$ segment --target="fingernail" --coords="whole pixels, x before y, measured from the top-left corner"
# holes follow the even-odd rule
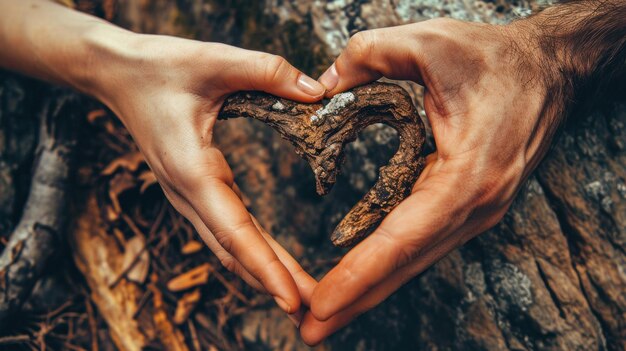
[[[286,301],[279,297],[274,297],[275,301],[281,309],[285,311],[288,314],[292,313],[291,312],[291,308],[289,304]]]
[[[321,84],[305,74],[301,73],[297,81],[297,85],[300,90],[305,93],[309,95],[317,97],[321,95],[325,92],[325,88]]]
[[[297,329],[298,327],[299,329],[304,312],[305,311],[301,308],[295,313],[291,314],[287,314],[287,317],[293,322]]]
[[[339,78],[334,62],[322,75],[319,79],[319,82],[325,87],[327,91],[331,91],[332,90],[337,86]]]

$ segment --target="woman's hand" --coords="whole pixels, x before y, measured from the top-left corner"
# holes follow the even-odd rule
[[[264,236],[241,201],[231,170],[222,154],[213,143],[213,129],[221,106],[226,96],[239,90],[260,90],[291,99],[307,102],[319,100],[325,91],[322,85],[300,72],[279,56],[240,49],[222,44],[206,43],[165,36],[141,35],[120,32],[116,41],[126,43],[123,50],[100,48],[97,56],[106,57],[106,65],[93,65],[94,71],[100,70],[93,93],[119,116],[130,132],[156,176],[168,199],[177,210],[191,221],[206,243],[227,269],[239,275],[250,284],[271,294],[282,309],[292,314],[300,308],[300,295],[294,279],[268,242],[272,240],[270,236]],[[301,271],[297,265],[292,268],[295,272]]]
[[[68,85],[98,98],[113,110],[129,130],[173,206],[191,221],[206,243],[228,269],[238,274],[250,284],[271,294],[282,309],[289,313],[297,312],[300,306],[300,294],[297,284],[314,282],[284,250],[254,220],[241,201],[231,171],[222,154],[213,143],[213,128],[224,97],[238,90],[260,90],[303,102],[312,102],[322,98],[324,87],[300,72],[278,56],[239,49],[225,45],[162,36],[134,34],[99,19],[45,0],[0,0],[0,46],[8,50],[0,50],[0,66],[54,82]]]
[[[415,185],[411,195],[392,211],[372,234],[349,252],[315,287],[309,285],[303,298],[311,304],[301,326],[302,337],[308,344],[316,344],[360,314],[378,304],[405,283],[449,252],[497,223],[507,210],[519,188],[544,155],[561,118],[549,93],[550,88],[562,82],[540,67],[541,54],[516,26],[502,27],[440,19],[410,25],[362,32],[354,36],[343,53],[319,80],[327,87],[329,96],[382,77],[415,81],[425,86],[424,107],[432,128],[438,152],[429,157],[427,166]]]

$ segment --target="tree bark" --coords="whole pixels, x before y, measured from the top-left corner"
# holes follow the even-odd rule
[[[372,124],[383,123],[395,129],[400,141],[398,149],[386,165],[380,168],[380,176],[375,184],[341,221],[330,237],[333,244],[340,247],[353,246],[374,230],[387,214],[409,195],[414,184],[425,166],[425,157],[421,153],[425,137],[424,126],[407,92],[395,84],[373,83],[336,95],[326,103],[303,104],[259,92],[241,92],[228,97],[219,114],[220,119],[243,117],[254,118],[274,128],[282,137],[293,145],[297,154],[304,158],[310,165],[315,177],[318,195],[326,195],[335,183],[344,159],[344,146],[355,140],[361,131]]]
[[[45,103],[39,119],[40,124],[38,146],[35,152],[35,164],[28,198],[20,220],[0,256],[0,328],[4,328],[30,295],[32,289],[56,251],[60,246],[60,237],[63,233],[68,215],[66,210],[73,157],[73,149],[76,143],[77,113],[78,96],[70,93],[55,94]]]

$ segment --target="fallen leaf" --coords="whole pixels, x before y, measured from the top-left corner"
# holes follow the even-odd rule
[[[208,263],[205,263],[173,278],[167,283],[167,286],[170,291],[176,292],[185,290],[201,285],[205,284],[208,280],[211,267]]]
[[[109,222],[113,222],[117,220],[119,217],[119,212],[115,212],[118,211],[112,206],[107,205],[105,210],[106,212],[106,218]],[[118,206],[119,208],[119,203]]]

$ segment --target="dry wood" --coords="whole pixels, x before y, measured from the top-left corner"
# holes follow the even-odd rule
[[[128,279],[125,274],[124,255],[114,236],[109,234],[96,202],[96,195],[90,191],[69,238],[76,265],[83,274],[90,289],[90,296],[101,315],[109,326],[112,339],[120,350],[142,350],[151,345],[164,350],[187,350],[182,340],[182,333],[171,321],[164,308],[163,296],[153,278],[147,285],[148,291],[152,299],[152,309],[142,308],[147,302],[144,287]]]
[[[12,314],[18,311],[31,291],[59,244],[59,235],[63,233],[67,215],[66,208],[68,193],[68,184],[76,139],[75,131],[77,116],[77,96],[73,94],[62,94],[48,100],[40,117],[40,133],[35,166],[29,196],[21,218],[0,258],[0,329],[7,323]]]
[[[344,146],[355,140],[359,132],[371,124],[384,123],[394,128],[398,132],[400,144],[398,149],[387,165],[381,167],[378,180],[372,188],[351,210],[340,223],[331,236],[331,240],[336,246],[345,247],[355,244],[371,232],[393,208],[409,195],[412,187],[424,167],[425,161],[421,153],[425,137],[424,126],[407,92],[399,86],[385,83],[373,83],[336,95],[326,104],[304,104],[276,97],[265,93],[249,92],[237,93],[227,99],[220,113],[220,119],[247,117],[262,121],[278,131],[282,137],[291,142],[299,155],[308,161],[315,175],[318,195],[326,195],[336,181],[344,155]]]
[[[125,245],[125,250],[122,263],[123,271],[126,272],[125,277],[129,280],[142,285],[145,281],[148,274],[150,262],[150,257],[146,248],[145,238],[138,236],[133,236]]]
[[[159,338],[162,343],[164,350],[179,351],[188,351],[188,348],[185,343],[183,334],[171,322],[165,308],[165,304],[163,300],[163,294],[157,286],[158,277],[154,272],[151,276],[151,283],[148,287],[153,294],[153,304],[154,308],[153,317],[154,324]]]
[[[181,249],[181,253],[184,255],[190,255],[198,252],[203,249],[205,245],[195,240],[191,240],[185,244]]]
[[[122,279],[112,288],[111,283],[117,280],[124,268],[122,264],[124,255],[121,251],[113,235],[108,234],[104,223],[101,218],[96,202],[95,195],[91,195],[82,207],[84,211],[79,214],[69,240],[77,267],[83,274],[90,290],[90,298],[97,307],[99,313],[109,325],[111,336],[117,347],[122,350],[142,350],[156,334],[153,326],[149,324],[144,324],[140,327],[140,322],[133,317],[133,313],[138,309],[137,302],[143,294],[142,289],[135,283]]]
[[[167,286],[170,291],[176,292],[186,290],[207,283],[209,278],[209,274],[211,270],[211,266],[207,263],[205,263],[173,278],[167,283]]]
[[[186,322],[189,316],[196,306],[200,300],[202,295],[200,289],[196,288],[190,292],[183,295],[177,302],[177,304],[173,319],[173,321],[176,325],[180,325]]]

